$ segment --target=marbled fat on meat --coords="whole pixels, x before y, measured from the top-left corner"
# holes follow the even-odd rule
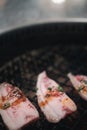
[[[73,75],[71,72],[70,74],[69,72],[68,77],[70,80],[73,86],[82,98],[87,101],[87,76],[81,75]]]
[[[39,106],[44,114],[46,118],[49,122],[56,123],[60,121],[62,119],[67,115],[75,111],[76,111],[77,108],[75,104],[64,92],[61,86],[53,80],[48,77],[45,71],[43,72],[40,74],[39,74],[36,87],[37,87],[37,98]]]
[[[38,119],[39,118],[39,114],[38,112],[32,103],[27,99],[23,93],[18,87],[14,87],[10,84],[6,83],[2,83],[0,86],[0,113],[3,120],[5,124],[9,130],[18,130],[29,123],[33,122],[33,121]]]

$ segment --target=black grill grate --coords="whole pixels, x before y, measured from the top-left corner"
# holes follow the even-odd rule
[[[53,130],[63,130],[61,129],[68,130],[76,130],[78,129],[83,130],[87,130],[87,102],[81,99],[77,93],[72,86],[72,85],[67,77],[67,73],[71,71],[72,73],[77,74],[87,74],[87,68],[86,70],[87,64],[86,60],[87,52],[87,47],[73,46],[66,46],[64,47],[61,45],[57,46],[51,47],[46,47],[42,49],[34,50],[30,51],[26,51],[26,53],[17,57],[0,68],[0,82],[8,82],[18,86],[32,102],[37,108],[40,113],[40,120],[31,125],[26,127],[26,129],[44,130],[48,129]],[[37,100],[35,94],[36,89],[35,87],[37,79],[37,75],[44,70],[46,70],[48,74],[48,76],[58,82],[63,87],[65,91],[75,102],[78,108],[78,110],[74,113],[68,116],[64,119],[59,122],[60,123],[54,124],[47,122],[47,121],[41,112],[37,104]],[[0,119],[0,128],[1,130],[5,130],[5,127],[1,118]]]

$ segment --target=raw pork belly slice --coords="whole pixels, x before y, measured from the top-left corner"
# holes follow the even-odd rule
[[[50,122],[55,123],[59,122],[62,119],[67,115],[75,111],[76,111],[77,108],[75,104],[63,91],[62,87],[54,81],[48,77],[47,76],[45,71],[43,72],[40,74],[39,73],[37,84],[37,97],[39,106],[46,117],[46,119]]]
[[[71,73],[69,73],[68,76],[70,80],[73,85],[73,86],[78,92],[81,97],[85,100],[87,100],[87,76],[81,75],[77,75],[75,76]]]
[[[26,98],[22,92],[18,87],[14,87],[10,84],[6,83],[2,83],[0,86],[0,113],[3,120],[5,124],[9,130],[18,130],[22,128],[22,127],[31,122],[38,119],[39,117],[38,111],[36,109],[32,103]]]

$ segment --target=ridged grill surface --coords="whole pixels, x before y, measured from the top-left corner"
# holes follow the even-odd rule
[[[78,130],[76,129],[83,130],[87,130],[87,102],[80,98],[80,97],[77,92],[76,92],[72,86],[72,85],[67,77],[67,73],[71,71],[74,74],[87,74],[87,47],[75,46],[74,45],[70,46],[65,46],[59,45],[61,46],[47,47],[46,47],[42,49],[38,49],[30,51],[25,51],[27,52],[15,58],[4,65],[0,68],[0,82],[8,82],[18,86],[24,93],[29,99],[36,107],[38,110],[40,114],[40,119],[34,123],[30,125],[23,129],[47,130],[49,129],[52,130],[63,130],[61,129],[68,130]],[[43,114],[37,104],[37,98],[35,94],[36,90],[36,83],[38,74],[46,69],[46,71],[49,77],[53,79],[57,82],[63,87],[65,92],[74,100],[78,108],[76,112],[66,117],[58,123],[54,124],[48,122],[45,118]],[[6,129],[1,117],[0,118],[0,130],[4,130]]]

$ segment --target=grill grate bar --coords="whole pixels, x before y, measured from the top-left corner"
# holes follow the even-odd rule
[[[4,81],[17,85],[24,93],[33,103],[37,108],[40,113],[40,120],[38,121],[33,125],[27,127],[26,129],[44,130],[48,129],[53,130],[63,130],[61,129],[68,130],[75,130],[79,127],[84,128],[84,130],[87,130],[87,105],[86,101],[82,100],[78,94],[76,92],[72,86],[72,85],[67,77],[67,73],[71,71],[72,73],[76,74],[80,73],[82,74],[86,74],[87,72],[86,68],[87,64],[86,59],[87,53],[86,49],[79,46],[67,46],[57,45],[59,46],[50,47],[46,47],[42,49],[39,49],[30,51],[26,51],[26,53],[15,58],[11,61],[10,61],[2,67],[0,69],[0,82],[4,82]],[[46,70],[50,78],[54,79],[57,82],[63,87],[65,92],[74,100],[78,108],[78,110],[74,113],[68,116],[64,119],[60,121],[60,122],[56,124],[52,124],[48,122],[47,121],[40,110],[40,109],[37,104],[37,99],[35,94],[36,88],[35,86],[36,84],[38,74],[44,70]],[[0,117],[0,129],[5,130],[5,128],[2,120]]]

